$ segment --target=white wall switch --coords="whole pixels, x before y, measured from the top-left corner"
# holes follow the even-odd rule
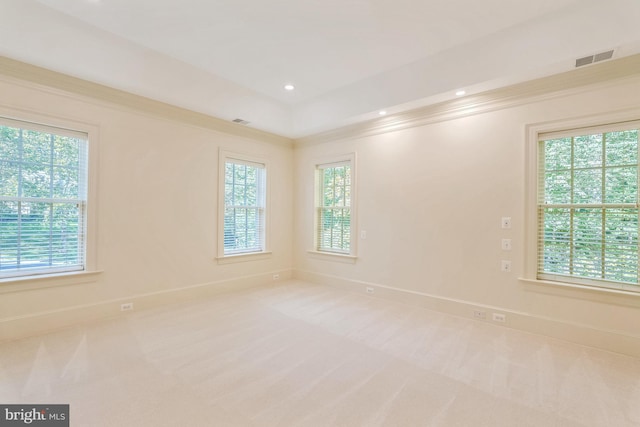
[[[502,260],[501,263],[501,271],[504,272],[510,272],[511,270],[511,261],[507,260]]]
[[[502,250],[509,251],[512,249],[512,243],[511,239],[502,239],[501,244]]]
[[[365,230],[361,230],[360,234],[360,238],[364,240],[367,236],[367,232]]]
[[[503,229],[510,229],[511,227],[511,217],[502,217],[501,221],[501,225]]]

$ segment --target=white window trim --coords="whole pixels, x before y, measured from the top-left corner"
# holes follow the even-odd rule
[[[543,280],[537,278],[538,237],[537,196],[539,167],[538,167],[540,135],[556,132],[566,132],[576,128],[581,130],[592,127],[602,128],[619,123],[638,121],[640,117],[640,109],[629,109],[610,113],[542,123],[530,124],[525,127],[526,148],[525,146],[525,258],[523,276],[518,279],[528,290],[533,292],[550,293],[549,289],[558,289],[554,294],[558,295],[598,300],[598,296],[617,299],[620,304],[625,304],[624,299],[631,297],[640,298],[640,292],[628,290],[628,286],[623,285],[607,287],[559,281]]]
[[[0,293],[17,292],[28,290],[95,282],[102,271],[99,264],[97,247],[98,225],[98,201],[97,190],[98,186],[99,144],[99,126],[71,119],[57,117],[33,111],[18,109],[0,104],[0,117],[23,122],[80,132],[86,134],[88,143],[87,147],[88,155],[87,166],[88,170],[87,181],[86,233],[84,270],[24,276],[7,277],[0,279]]]
[[[270,248],[270,195],[271,181],[269,163],[266,159],[231,151],[225,150],[221,148],[219,151],[218,180],[218,232],[217,257],[215,258],[218,264],[226,264],[242,262],[255,261],[269,259],[272,255]],[[259,164],[264,166],[266,176],[265,191],[265,217],[263,247],[262,251],[238,253],[224,255],[224,219],[225,201],[224,197],[225,193],[225,165],[228,160]]]
[[[355,151],[347,154],[316,159],[313,164],[314,187],[313,194],[313,235],[312,240],[313,248],[306,252],[312,257],[325,260],[347,263],[355,263],[357,256],[357,157]],[[319,184],[318,168],[323,166],[328,167],[332,165],[349,162],[351,169],[351,203],[350,210],[351,218],[350,241],[350,253],[345,253],[319,250],[317,241],[318,235],[318,208],[317,204]]]

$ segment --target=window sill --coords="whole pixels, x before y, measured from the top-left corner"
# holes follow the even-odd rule
[[[0,279],[0,294],[7,293],[27,291],[62,286],[85,284],[97,281],[99,277],[104,271],[81,271],[75,272],[52,274],[35,275],[22,277],[13,277]]]
[[[308,250],[307,252],[311,257],[327,261],[333,261],[352,264],[355,264],[357,257],[352,255],[343,254],[330,252],[324,252],[313,250]]]
[[[229,264],[243,262],[256,261],[268,259],[272,256],[272,251],[265,251],[263,252],[240,253],[238,254],[228,255],[216,258],[218,264]]]
[[[524,285],[526,291],[541,293],[556,296],[571,298],[578,298],[603,303],[607,303],[635,307],[640,307],[640,292],[629,291],[620,289],[606,288],[584,285],[534,279],[519,278],[518,280]]]

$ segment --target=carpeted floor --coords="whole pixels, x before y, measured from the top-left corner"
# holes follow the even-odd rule
[[[261,426],[534,426],[538,427],[607,426],[640,426],[640,360],[520,332],[482,322],[463,319],[366,296],[290,280],[279,285],[220,295],[205,300],[137,312],[114,319],[83,325],[34,338],[0,344],[0,403],[67,403],[71,405],[71,426]]]

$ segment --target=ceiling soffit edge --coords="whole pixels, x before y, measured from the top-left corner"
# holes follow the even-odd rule
[[[155,116],[241,137],[263,141],[278,145],[293,146],[293,139],[227,121],[216,117],[138,95],[33,65],[2,56],[0,56],[0,75],[19,81],[26,82],[45,90],[66,94],[78,95],[89,99],[120,106],[151,114]]]
[[[590,89],[592,85],[612,82],[625,78],[640,77],[640,53],[615,60],[601,63],[542,78],[532,80],[488,91],[458,99],[446,101],[375,119],[346,126],[304,137],[294,139],[294,145],[299,146],[312,145],[350,138],[359,138],[381,134],[491,111],[528,103],[548,98],[568,95],[583,90]]]

